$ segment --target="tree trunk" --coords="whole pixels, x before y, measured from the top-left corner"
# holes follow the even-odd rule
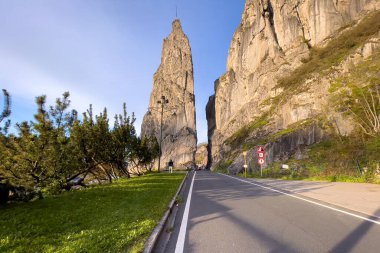
[[[102,164],[100,164],[98,165],[100,169],[104,172],[108,179],[111,184],[112,182],[112,177],[108,171],[104,168]]]
[[[131,177],[129,172],[127,167],[126,169],[124,165],[123,167],[123,164],[117,164],[118,168],[123,174],[127,176],[128,179]]]
[[[10,190],[10,186],[7,184],[2,184],[1,182],[0,187],[0,205],[2,205],[8,202],[9,198]]]

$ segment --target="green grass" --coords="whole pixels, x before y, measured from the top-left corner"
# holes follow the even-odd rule
[[[166,210],[169,203],[176,191],[185,174],[152,174],[128,180],[122,179],[112,184],[96,186],[77,191],[64,193],[60,195],[28,203],[10,204],[0,209],[0,252],[141,252],[146,240]]]
[[[378,179],[373,180],[369,182],[367,177],[365,175],[361,176],[338,175],[332,176],[322,176],[324,175],[316,176],[303,177],[301,176],[294,176],[290,174],[287,175],[275,174],[267,169],[263,169],[263,177],[260,176],[260,172],[250,173],[252,174],[247,174],[247,178],[257,178],[276,179],[287,180],[310,181],[315,181],[334,182],[338,182],[361,183],[369,183],[380,184],[380,180]],[[241,173],[237,175],[244,178],[244,174]]]
[[[343,175],[331,176],[323,176],[303,177],[281,176],[268,176],[268,175],[264,173],[262,178],[259,173],[254,173],[256,174],[249,174],[248,173],[247,178],[258,178],[275,179],[288,180],[309,181],[313,181],[334,182],[338,182],[359,183],[368,183],[368,182],[365,176],[361,176],[359,177]],[[371,183],[380,184],[380,180],[376,180],[371,182]],[[244,174],[239,174],[237,175],[244,178]]]
[[[297,161],[291,160],[285,163],[290,165],[290,169],[284,170],[280,169],[282,163],[274,163],[263,169],[263,176],[261,177],[259,169],[247,174],[247,178],[261,178],[272,179],[291,180],[314,181],[337,182],[365,183],[373,183],[380,184],[380,179],[373,178],[368,174],[364,174],[362,175],[358,174],[354,175],[340,174],[326,173],[326,164],[321,164],[317,166],[305,163],[305,161]],[[236,176],[245,177],[244,173],[240,173]]]
[[[339,175],[335,176],[328,176],[326,177],[316,176],[302,179],[302,180],[307,181],[320,181],[337,182],[341,182],[360,183],[367,183],[366,177],[364,176],[357,177],[344,175]],[[375,183],[379,183],[376,181],[372,182]]]

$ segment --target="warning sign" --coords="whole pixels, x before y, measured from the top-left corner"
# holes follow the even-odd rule
[[[259,146],[257,151],[258,157],[258,162],[261,166],[262,165],[265,163],[265,151],[263,146]]]

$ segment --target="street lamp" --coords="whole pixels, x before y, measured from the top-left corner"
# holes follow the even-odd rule
[[[248,167],[246,158],[247,154],[247,151],[245,151],[243,152],[244,160],[244,167],[243,165],[245,173],[245,179],[247,176],[247,169]]]
[[[161,166],[162,144],[162,142],[163,134],[162,136],[163,126],[163,119],[164,113],[172,112],[172,116],[176,116],[176,111],[178,106],[174,106],[170,107],[166,106],[165,105],[169,103],[169,99],[162,95],[158,101],[157,99],[157,107],[150,107],[149,106],[148,111],[150,115],[153,111],[160,113],[160,128],[159,147],[159,153],[158,168],[158,172],[160,172]],[[180,104],[182,103],[178,102],[176,102]]]
[[[161,164],[162,146],[162,134],[163,120],[164,106],[169,103],[169,101],[165,96],[161,96],[160,100],[157,101],[157,104],[161,105],[161,112],[160,117],[161,115],[160,122],[160,134],[159,149],[159,153],[158,168],[158,172],[160,172]]]

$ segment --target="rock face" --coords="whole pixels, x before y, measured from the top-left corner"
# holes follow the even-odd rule
[[[269,99],[277,96],[282,93],[283,89],[278,87],[278,81],[301,65],[304,59],[308,57],[312,48],[325,46],[329,39],[345,27],[362,18],[369,12],[380,8],[380,1],[372,0],[285,0],[247,0],[245,6],[241,22],[233,37],[229,51],[227,62],[227,72],[216,81],[214,98],[210,100],[206,108],[209,125],[209,145],[211,152],[209,161],[219,162],[224,154],[232,148],[225,144],[227,139],[244,126],[260,118],[270,107]],[[267,132],[275,132],[286,128],[290,125],[302,120],[315,117],[325,110],[327,105],[326,96],[330,81],[326,78],[314,83],[307,92],[300,92],[284,102],[281,108],[277,108],[268,127]],[[360,52],[362,60],[366,53]]]
[[[207,145],[206,143],[202,143],[198,145],[196,153],[196,166],[200,169],[205,169],[207,164],[208,159],[207,154],[208,154],[207,149]]]
[[[168,103],[164,103],[162,122],[162,146],[161,167],[166,166],[169,160],[173,160],[176,168],[184,168],[194,163],[197,142],[195,108],[194,83],[192,57],[189,41],[183,31],[179,20],[177,19],[172,24],[172,33],[164,40],[161,61],[161,63],[153,78],[153,87],[150,99],[149,110],[144,117],[141,129],[141,136],[156,136],[157,140],[160,140],[160,125],[162,104],[158,103],[164,95]]]
[[[275,142],[268,143],[265,147],[265,158],[267,163],[277,162],[282,161],[286,161],[293,155],[295,159],[301,159],[306,158],[305,150],[309,145],[317,143],[325,138],[323,131],[316,125],[312,125],[299,130],[299,131],[288,134],[281,137]],[[251,170],[259,170],[261,166],[257,163],[258,157],[256,149],[252,149],[247,151],[247,165],[248,163]],[[241,171],[243,167],[244,163],[244,159],[242,155],[237,157],[233,164],[230,165],[228,169],[230,173],[234,174]]]

